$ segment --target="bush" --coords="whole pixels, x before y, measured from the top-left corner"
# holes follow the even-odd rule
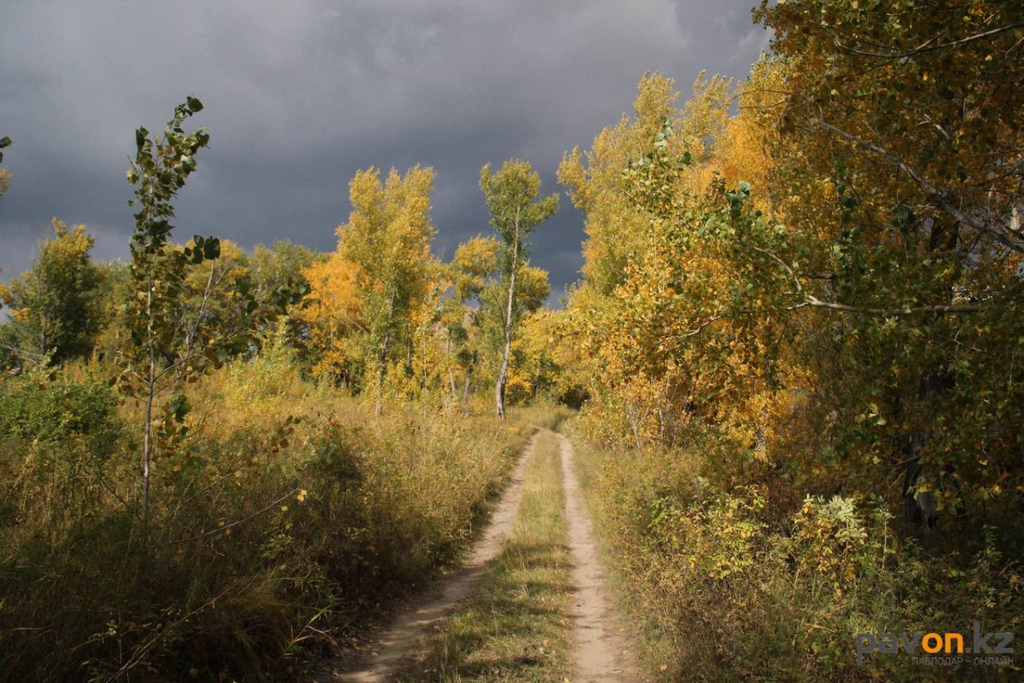
[[[1018,565],[995,550],[1000,544],[991,532],[922,543],[895,534],[887,508],[878,501],[840,497],[808,497],[795,509],[788,509],[789,496],[777,500],[769,487],[725,485],[713,447],[718,442],[698,433],[691,435],[688,448],[617,448],[594,443],[577,427],[582,479],[629,594],[631,613],[646,626],[650,663],[665,667],[663,676],[689,681],[710,671],[723,680],[930,680],[936,671],[912,664],[910,656],[870,655],[861,666],[855,663],[854,634],[889,632],[970,632],[975,619],[991,630],[1018,631],[1024,612],[1024,578]],[[1000,674],[966,667],[959,675]]]
[[[0,439],[10,438],[26,442],[46,442],[56,444],[79,438],[85,439],[90,450],[98,457],[109,457],[124,429],[117,413],[119,399],[106,383],[91,381],[76,383],[42,382],[31,379],[12,382],[0,396]]]

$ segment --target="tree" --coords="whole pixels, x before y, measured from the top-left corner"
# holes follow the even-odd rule
[[[309,285],[309,293],[295,314],[295,318],[305,329],[304,344],[314,377],[331,379],[349,385],[356,379],[361,359],[361,350],[358,343],[358,335],[367,331],[362,321],[358,287],[359,268],[335,251],[328,260],[312,263],[300,272]]]
[[[388,368],[397,351],[409,346],[413,330],[412,316],[429,294],[434,270],[434,260],[430,253],[430,242],[435,232],[430,216],[430,198],[433,187],[433,169],[415,166],[402,176],[393,168],[382,184],[378,170],[373,168],[357,172],[349,186],[352,209],[348,222],[338,227],[338,254],[342,260],[335,265],[350,263],[356,268],[356,290],[362,323],[361,340],[366,361],[374,368],[367,379],[375,394],[375,409],[380,410]]]
[[[501,240],[498,256],[498,270],[502,288],[506,295],[504,304],[501,308],[502,357],[495,389],[496,413],[501,420],[505,418],[505,399],[513,337],[523,308],[522,283],[518,281],[521,268],[529,254],[528,237],[535,228],[558,211],[558,195],[554,194],[538,200],[541,181],[539,176],[525,160],[508,160],[497,173],[492,171],[489,163],[481,169],[480,185],[491,214],[491,223]]]
[[[1024,128],[1024,65],[1018,55],[1024,22],[1024,5],[981,0],[930,5],[900,1],[882,12],[873,4],[802,0],[761,8],[757,16],[776,33],[773,48],[788,65],[789,74],[779,102],[781,118],[776,185],[779,197],[804,193],[794,188],[827,181],[835,193],[829,215],[816,202],[790,203],[785,208],[794,239],[760,244],[765,273],[770,267],[793,295],[789,306],[821,311],[835,328],[847,331],[848,342],[817,337],[819,351],[810,356],[819,375],[816,400],[840,406],[839,414],[858,425],[838,429],[832,446],[840,460],[857,463],[874,490],[901,473],[908,509],[913,510],[915,490],[940,492],[940,508],[962,509],[966,498],[987,499],[1002,479],[1019,474],[1016,420],[1011,417],[1024,400],[1021,388],[1011,377],[1012,358],[1020,344],[1022,294],[1019,275],[1024,259],[1020,193],[1024,178],[1019,132]],[[979,397],[999,396],[991,406]]]
[[[477,236],[458,246],[448,269],[455,295],[443,302],[441,320],[446,332],[446,353],[464,374],[462,401],[468,396],[474,377],[482,366],[484,372],[498,373],[504,349],[504,334],[503,313],[507,305],[507,284],[501,280],[499,268],[500,243],[496,238]],[[531,266],[525,259],[519,269],[517,289],[517,307],[521,312],[532,313],[541,307],[550,292],[547,271]],[[516,345],[514,344],[509,360],[510,371],[516,360]],[[454,376],[449,381],[453,397],[457,397]]]
[[[10,287],[0,294],[5,304],[12,309],[13,326],[20,350],[43,362],[49,359],[59,362],[90,354],[103,322],[102,304],[98,295],[103,279],[102,272],[92,261],[89,253],[95,240],[87,233],[84,225],[78,225],[69,230],[66,223],[53,219],[53,237],[40,243],[39,253],[30,271],[11,282]]]
[[[652,438],[670,442],[687,425],[709,426],[730,445],[713,470],[724,484],[792,482],[791,503],[805,492],[884,496],[894,490],[915,507],[919,495],[933,495],[940,509],[965,510],[968,500],[996,500],[1005,481],[1020,477],[1013,414],[1024,402],[1024,391],[1009,371],[1022,343],[1020,216],[1022,102],[1020,90],[1005,85],[1020,80],[1021,9],[1009,3],[968,2],[950,6],[895,3],[884,13],[873,3],[797,0],[762,8],[781,58],[759,60],[747,81],[731,91],[715,79],[698,81],[694,99],[677,112],[665,90],[643,82],[637,111],[665,112],[656,128],[650,118],[603,131],[585,159],[578,152],[566,157],[559,174],[586,215],[588,235],[584,283],[571,294],[567,324],[591,366],[595,399],[637,444]]]
[[[447,333],[446,351],[463,373],[461,400],[453,375],[449,382],[453,398],[464,403],[468,398],[481,358],[483,341],[481,331],[484,313],[481,306],[485,288],[493,285],[493,279],[496,272],[499,244],[496,239],[477,235],[458,246],[449,265],[449,270],[453,288],[453,296],[443,304],[442,323]]]
[[[220,255],[219,239],[196,236],[189,248],[175,249],[168,241],[173,228],[170,221],[174,216],[172,201],[196,167],[195,155],[209,144],[209,136],[202,127],[186,134],[182,127],[185,121],[204,107],[199,100],[189,95],[185,103],[179,104],[161,136],[150,139],[148,130],[141,127],[135,132],[136,154],[126,175],[129,182],[137,188],[131,204],[139,209],[134,215],[136,226],[130,242],[133,295],[128,303],[127,320],[131,342],[124,350],[127,388],[144,402],[143,479],[142,515],[145,547],[148,542],[148,535],[154,441],[153,426],[154,399],[166,386],[168,376],[177,377],[179,386],[183,375],[216,359],[217,349],[213,344],[193,349],[184,355],[173,353],[180,331],[176,323],[175,309],[179,305],[184,278],[188,269]],[[189,405],[182,396],[168,403],[162,436],[171,441],[178,434]]]
[[[276,242],[269,247],[260,244],[255,246],[248,260],[253,295],[262,309],[276,310],[291,303],[298,293],[300,298],[309,292],[309,283],[302,272],[320,260],[320,256],[301,245],[284,240]]]

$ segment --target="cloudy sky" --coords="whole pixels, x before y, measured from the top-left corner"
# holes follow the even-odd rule
[[[125,258],[132,222],[125,171],[138,125],[158,130],[184,96],[193,92],[207,107],[195,120],[208,128],[213,141],[177,202],[177,240],[199,233],[221,235],[247,247],[286,238],[323,251],[335,247],[334,228],[348,216],[347,184],[356,169],[369,166],[406,168],[418,162],[436,168],[433,218],[439,232],[434,251],[447,258],[461,240],[490,229],[477,182],[480,166],[512,157],[526,157],[543,175],[545,192],[559,191],[554,175],[562,154],[574,146],[589,146],[594,134],[629,111],[638,80],[646,70],[673,76],[684,93],[700,70],[742,77],[768,43],[767,32],[751,23],[751,0],[215,0],[162,2],[133,0],[3,0],[0,34],[0,134],[14,139],[3,160],[13,175],[10,191],[0,204],[0,280],[27,269],[52,217],[87,225],[97,237],[96,258]],[[563,195],[562,212],[536,233],[534,263],[551,271],[555,306],[565,285],[576,280],[581,261],[582,219]]]

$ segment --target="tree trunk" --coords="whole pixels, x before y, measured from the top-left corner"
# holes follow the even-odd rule
[[[467,403],[472,383],[473,369],[475,366],[476,359],[474,357],[466,371],[466,375],[463,388],[462,397],[462,404],[464,405]]]
[[[144,414],[143,491],[142,522],[142,537],[144,558],[148,551],[151,484],[152,432],[152,410],[155,393],[156,373],[156,359],[153,332],[152,304],[153,290],[152,277],[150,276],[147,283],[147,332],[148,354],[148,374],[146,388],[146,400]]]
[[[505,396],[508,374],[510,347],[510,337],[506,332],[506,342],[504,347],[503,358],[496,386],[496,405],[497,415],[499,419],[505,419],[506,415],[505,408]]]
[[[446,360],[448,363],[448,373],[451,396],[451,400],[453,405],[458,402],[458,396],[454,371],[451,365],[451,331],[449,328],[446,343],[446,350],[445,348]]]
[[[513,250],[513,258],[510,276],[507,305],[504,329],[504,348],[501,366],[495,390],[496,408],[498,419],[505,419],[506,415],[505,406],[505,397],[508,374],[513,325],[514,301],[520,239],[519,234],[519,221],[520,211],[517,206],[515,222],[515,228]]]
[[[908,524],[918,525],[925,534],[938,522],[938,512],[934,492],[917,490],[922,479],[933,479],[927,483],[934,485],[940,483],[941,472],[934,471],[926,472],[920,458],[920,451],[926,446],[932,435],[932,429],[925,428],[909,436],[906,448],[907,456],[903,479],[903,491],[905,519]],[[955,387],[955,377],[940,363],[939,366],[925,372],[920,381],[918,392],[918,410],[930,415],[942,397]],[[959,239],[959,229],[957,225],[947,232],[942,223],[934,222],[931,226],[928,248],[929,254],[940,249],[948,251],[955,247]],[[948,286],[944,303],[951,304],[953,292]]]
[[[374,407],[374,414],[379,415],[382,410],[383,388],[386,372],[386,364],[389,347],[391,332],[391,325],[393,320],[395,299],[397,293],[393,292],[389,304],[389,308],[387,321],[378,361],[378,381],[377,394]]]

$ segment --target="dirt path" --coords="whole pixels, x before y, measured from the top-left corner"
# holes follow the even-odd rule
[[[638,681],[624,628],[613,608],[606,574],[600,561],[590,519],[575,472],[571,442],[560,434],[564,492],[570,545],[574,562],[573,583],[576,591],[572,605],[571,614],[575,635],[574,659],[578,676],[577,681]]]
[[[511,530],[519,508],[526,466],[537,440],[536,433],[521,455],[510,481],[481,538],[475,545],[461,569],[441,581],[423,598],[418,606],[399,616],[379,638],[373,649],[374,654],[332,673],[332,679],[338,681],[385,681],[393,670],[416,648],[422,637],[458,603],[464,599],[486,570],[488,562],[496,556],[503,541]]]

